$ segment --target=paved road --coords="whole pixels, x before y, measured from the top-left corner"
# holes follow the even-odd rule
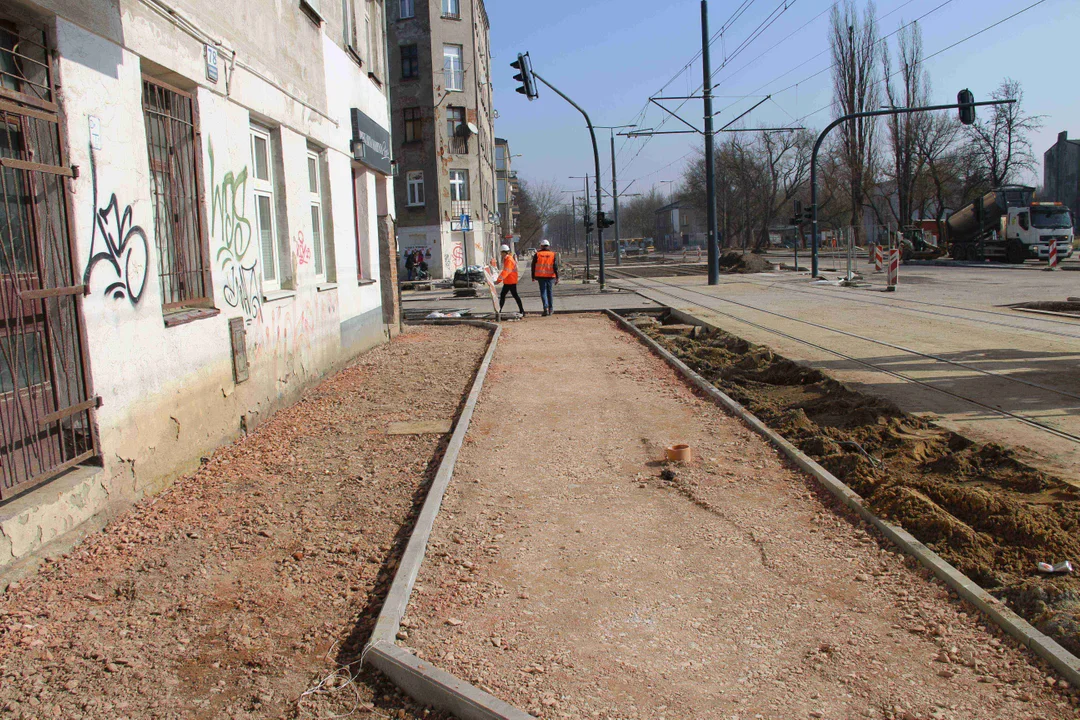
[[[936,415],[944,426],[981,441],[993,441],[1018,449],[1025,460],[1080,485],[1080,320],[1033,315],[1002,307],[1013,302],[1062,299],[1080,294],[1080,275],[1069,272],[1046,273],[1028,266],[1021,268],[959,267],[904,267],[897,293],[884,293],[879,275],[869,275],[870,287],[849,289],[811,281],[807,274],[789,273],[723,276],[719,286],[708,287],[704,277],[661,278],[614,282],[617,286],[636,289],[643,296],[696,314],[726,330],[832,374],[839,379],[891,399],[909,412]]]
[[[1030,657],[986,631],[981,618],[877,541],[747,427],[689,390],[664,363],[605,318],[579,315],[532,319],[506,326],[462,450],[409,613],[407,643],[433,663],[491,690],[508,701],[546,718],[880,718],[996,719],[1073,717],[1068,697],[1049,688],[1050,677]],[[668,482],[660,477],[663,448],[676,440],[690,443],[698,458]]]

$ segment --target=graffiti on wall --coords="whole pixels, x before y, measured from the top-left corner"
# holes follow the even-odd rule
[[[312,249],[306,242],[302,231],[297,233],[297,241],[295,251],[295,257],[298,265],[307,265],[312,261],[313,253]]]
[[[109,201],[103,208],[99,205],[98,184],[95,152],[91,146],[90,159],[92,184],[93,222],[89,260],[83,276],[83,283],[88,284],[98,265],[108,269],[110,282],[105,286],[104,295],[117,300],[127,299],[133,305],[138,304],[145,288],[147,278],[149,249],[146,233],[140,226],[134,224],[132,206],[128,205],[121,212],[117,195],[112,193]]]
[[[261,309],[261,287],[258,269],[257,253],[248,256],[252,243],[252,222],[247,218],[246,211],[248,170],[246,165],[239,172],[227,171],[218,183],[212,140],[208,145],[211,183],[211,235],[217,237],[219,222],[221,246],[217,251],[216,258],[224,276],[223,291],[224,300],[230,307],[239,308],[245,317],[253,320],[259,317]]]
[[[311,361],[320,330],[325,334],[331,328],[337,328],[336,320],[338,309],[337,293],[317,293],[311,301],[295,306],[277,306],[270,310],[258,329],[251,336],[253,340],[252,356],[253,360],[273,359],[284,363],[284,367],[316,367]]]
[[[464,247],[461,245],[455,245],[452,251],[453,268],[461,268],[464,264]]]

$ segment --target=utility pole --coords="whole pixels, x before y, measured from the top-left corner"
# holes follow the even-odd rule
[[[589,283],[590,273],[590,247],[591,243],[589,237],[589,218],[591,213],[589,199],[589,175],[584,176],[584,192],[585,204],[583,218],[583,227],[585,239],[586,268],[585,277],[585,283]],[[601,249],[601,258],[602,256],[602,247]]]
[[[710,60],[710,39],[708,25],[708,0],[701,0],[701,15],[703,54],[704,143],[705,151],[707,226],[708,270],[708,285],[717,285],[719,281],[719,251],[717,241],[717,218],[716,213],[714,144],[711,65]]]
[[[614,130],[611,130],[611,147],[612,169],[612,194],[614,218],[615,248],[615,260],[617,266],[621,266],[620,231],[619,216],[619,208],[617,182],[616,157],[614,135]]]

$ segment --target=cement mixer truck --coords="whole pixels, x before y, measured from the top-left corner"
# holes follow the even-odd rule
[[[980,260],[988,258],[1017,264],[1029,259],[1048,260],[1051,241],[1056,241],[1059,260],[1070,257],[1073,252],[1073,221],[1068,208],[1059,202],[1033,202],[1034,188],[1026,186],[1005,186],[989,192],[952,215],[942,223],[934,223],[940,239],[944,241],[951,257],[957,260]]]

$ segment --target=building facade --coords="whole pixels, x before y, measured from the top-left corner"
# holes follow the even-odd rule
[[[1061,131],[1058,136],[1058,141],[1044,153],[1044,192],[1046,197],[1039,199],[1061,202],[1069,207],[1073,219],[1074,229],[1080,230],[1080,140],[1069,140],[1067,131]]]
[[[398,216],[399,263],[407,252],[423,251],[433,278],[449,278],[461,266],[483,264],[496,256],[498,232],[495,172],[494,108],[490,72],[489,24],[483,0],[386,0],[391,64],[390,76],[395,159],[397,163],[395,194]],[[463,227],[462,216],[469,218]]]
[[[4,192],[0,300],[6,318],[0,336],[0,569],[168,484],[217,447],[258,424],[317,380],[392,334],[397,322],[386,44],[381,0],[281,0],[270,13],[262,0],[13,0],[0,7],[0,112],[4,117],[0,162]]]
[[[516,244],[516,216],[514,209],[517,203],[517,197],[518,183],[517,174],[512,168],[512,156],[507,140],[500,138],[495,138],[496,147],[495,164],[497,191],[497,223],[500,243],[505,243],[514,248]]]
[[[701,213],[683,201],[677,201],[656,210],[655,236],[654,241],[657,250],[674,251],[693,246],[704,246],[706,242],[706,235]]]

